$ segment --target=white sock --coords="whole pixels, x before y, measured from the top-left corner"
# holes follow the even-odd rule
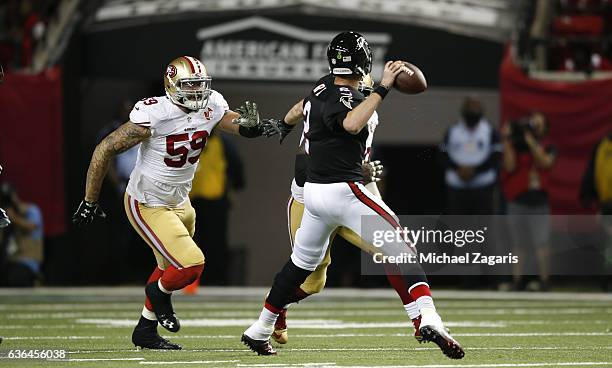
[[[143,309],[141,315],[148,320],[154,321],[158,321],[154,312],[149,310],[144,306],[143,305]]]
[[[443,325],[441,318],[437,312],[432,298],[429,296],[422,296],[415,301],[419,308],[421,315],[421,326],[433,326],[442,327]]]
[[[159,279],[158,282],[158,286],[161,291],[167,294],[172,294],[172,291],[168,290],[164,288],[161,282],[161,279]]]
[[[433,300],[431,296],[421,296],[416,300],[416,304],[418,308],[418,310],[422,312],[423,309],[426,308],[431,310],[436,311],[436,309]]]
[[[275,323],[278,316],[279,315],[270,311],[264,307],[261,312],[258,320],[247,329],[244,333],[251,338],[257,340],[268,340],[273,332]]]
[[[415,301],[409,303],[404,305],[404,307],[410,319],[413,320],[419,317],[420,315],[419,307]]]

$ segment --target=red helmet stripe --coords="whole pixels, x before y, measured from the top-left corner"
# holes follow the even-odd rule
[[[186,60],[187,60],[191,68],[192,73],[195,73],[195,68],[192,61],[191,61],[189,57],[185,56],[182,57]]]

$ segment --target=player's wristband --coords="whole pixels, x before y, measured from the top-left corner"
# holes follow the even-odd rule
[[[374,89],[373,93],[376,93],[380,95],[381,99],[384,99],[388,93],[389,91],[389,89],[381,84]]]
[[[248,128],[241,125],[240,127],[239,125],[239,134],[247,138],[253,138],[258,137],[262,135],[262,132],[259,126],[250,127]]]
[[[291,125],[287,123],[283,120],[280,124],[281,125],[281,129],[287,132],[290,132],[295,126],[296,125]]]

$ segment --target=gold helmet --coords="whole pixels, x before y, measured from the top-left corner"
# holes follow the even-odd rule
[[[171,101],[176,104],[187,108],[191,110],[199,110],[206,107],[211,90],[211,78],[207,73],[205,66],[198,59],[188,56],[182,56],[172,61],[168,65],[164,74],[164,83],[166,94]]]
[[[367,73],[369,74],[364,75],[359,82],[358,90],[363,93],[366,97],[370,95],[373,90],[374,82],[371,76],[371,74]]]

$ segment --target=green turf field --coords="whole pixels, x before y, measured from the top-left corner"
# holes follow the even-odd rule
[[[612,295],[596,294],[469,293],[453,292],[437,292],[437,307],[454,336],[462,343],[467,356],[461,361],[450,361],[433,345],[416,343],[407,316],[391,291],[330,290],[323,295],[292,307],[288,316],[290,340],[286,346],[276,346],[280,355],[273,357],[259,357],[245,348],[239,341],[241,333],[258,315],[265,289],[201,289],[198,296],[175,295],[175,308],[184,326],[178,334],[162,333],[183,346],[184,350],[161,352],[135,349],[130,341],[131,331],[142,307],[141,288],[100,288],[96,289],[76,289],[0,290],[0,335],[4,338],[0,348],[0,367],[140,367],[144,366],[265,367],[389,366],[402,367],[552,367],[575,366],[583,367],[612,366]],[[11,349],[54,349],[66,351],[66,360],[26,360],[5,358]]]

